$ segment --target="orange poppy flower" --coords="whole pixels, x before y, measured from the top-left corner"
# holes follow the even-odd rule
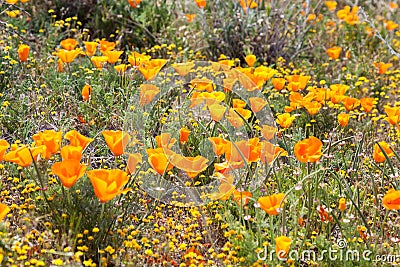
[[[332,47],[326,50],[327,53],[330,58],[334,59],[338,59],[340,57],[341,51],[342,50],[341,47],[335,46],[333,47]]]
[[[127,70],[129,66],[129,64],[121,64],[114,66],[115,71],[120,74],[124,74]]]
[[[356,99],[358,98],[347,97],[347,96],[342,99],[342,103],[348,112],[354,109],[360,105],[360,100]]]
[[[390,123],[390,124],[395,125],[399,124],[400,122],[400,107],[397,107],[385,106],[384,109],[387,115],[387,118],[384,119]]]
[[[176,139],[175,138],[171,138],[171,134],[169,133],[161,133],[161,134],[155,137],[157,144],[159,148],[165,147],[166,148],[170,148],[176,143]]]
[[[346,21],[346,23],[350,25],[354,25],[358,23],[359,21],[357,14],[359,7],[357,6],[353,6],[353,8],[350,8],[350,6],[345,6],[343,9],[338,11],[337,14],[337,15],[340,20],[342,20]]]
[[[6,3],[12,5],[18,3],[18,0],[6,0]]]
[[[126,147],[130,139],[130,135],[127,132],[119,130],[117,131],[109,130],[105,130],[101,132],[109,148],[114,155],[115,156],[119,156],[123,154]]]
[[[149,81],[150,80],[154,79],[159,72],[162,68],[167,62],[169,60],[161,59],[152,59],[148,61],[139,66],[139,71],[141,72],[145,79]]]
[[[207,106],[209,110],[211,118],[215,121],[217,122],[221,121],[226,111],[226,107],[222,105],[218,104],[212,104]]]
[[[81,147],[83,151],[85,149],[87,145],[93,141],[93,139],[91,138],[89,138],[81,134],[75,130],[70,130],[72,131],[67,132],[64,136],[65,139],[69,140],[71,146]]]
[[[129,5],[134,8],[137,8],[140,4],[142,1],[143,0],[128,0]]]
[[[259,138],[249,138],[251,139],[238,141],[233,144],[230,141],[227,145],[225,155],[228,162],[235,164],[242,165],[241,163],[244,163],[244,159],[247,162],[255,162],[259,160],[262,146],[262,143],[259,142]]]
[[[294,153],[297,159],[301,162],[315,162],[319,160],[321,158],[322,154],[322,142],[317,138],[313,136],[312,136],[308,138],[300,141],[294,146]]]
[[[284,206],[284,202],[282,202],[283,199],[285,195],[284,193],[277,193],[279,194],[275,194],[268,196],[264,196],[259,198],[258,201],[260,208],[264,210],[267,214],[272,215],[277,215],[280,211],[280,209]]]
[[[197,91],[203,92],[201,91],[206,91],[210,93],[214,91],[215,86],[212,80],[211,80],[204,77],[202,78],[196,78],[190,81],[191,86]]]
[[[252,97],[250,98],[249,98],[251,109],[252,111],[256,113],[262,110],[268,103],[264,98],[256,97]]]
[[[136,66],[137,67],[141,65],[146,63],[147,62],[151,59],[151,56],[146,55],[138,53],[139,52],[133,51],[128,57],[128,61],[132,66]]]
[[[53,173],[58,176],[61,182],[65,187],[70,188],[75,184],[78,179],[84,175],[86,170],[86,166],[80,163],[80,160],[72,159],[63,160],[61,162],[57,162],[53,164],[51,168]]]
[[[288,82],[288,86],[287,87],[290,91],[294,91],[294,92],[305,89],[309,80],[310,80],[311,76],[295,75],[286,75],[285,77]]]
[[[346,208],[346,199],[344,198],[340,198],[339,203],[339,210],[344,211]]]
[[[266,125],[262,125],[261,133],[264,138],[268,140],[269,140],[273,139],[275,135],[278,130],[277,128],[272,126]]]
[[[367,113],[371,112],[374,105],[374,103],[375,99],[373,98],[361,98],[360,101],[361,106],[364,110]]]
[[[46,148],[44,156],[47,160],[48,159],[54,154],[60,151],[60,148],[62,140],[62,132],[57,132],[53,130],[46,130],[44,131],[43,131],[33,135],[32,137],[35,142],[36,145],[39,146],[44,145]]]
[[[204,9],[206,6],[206,2],[208,1],[204,0],[195,0],[195,2],[199,8]]]
[[[226,140],[220,137],[210,137],[207,139],[211,142],[213,149],[214,153],[218,156],[224,155],[226,151],[226,147],[229,142]]]
[[[116,43],[114,42],[110,42],[105,40],[101,40],[99,41],[100,47],[100,51],[103,55],[105,53],[103,52],[114,50],[116,45]]]
[[[7,150],[10,146],[10,145],[6,140],[2,139],[0,141],[0,162],[2,161]]]
[[[247,205],[249,201],[252,196],[252,193],[247,191],[241,191],[235,190],[233,194],[233,197],[236,202],[240,205],[245,206]]]
[[[18,53],[19,59],[21,62],[25,62],[27,61],[30,49],[30,47],[28,45],[24,44],[20,44],[18,47]]]
[[[106,56],[93,56],[92,58],[91,56],[91,61],[96,68],[100,70],[103,68],[104,64],[108,61],[108,57]]]
[[[381,146],[383,150],[389,158],[393,157],[395,155],[393,151],[389,145],[385,141],[381,141],[374,145],[373,156],[374,160],[379,163],[383,162],[387,159],[381,149]]]
[[[253,67],[257,59],[255,55],[251,54],[250,54],[246,56],[245,59],[246,62],[249,67]]]
[[[387,192],[383,198],[382,203],[385,208],[389,210],[400,210],[400,190],[396,190],[392,188]],[[1,215],[0,218],[1,220]]]
[[[128,158],[127,167],[127,171],[130,175],[131,174],[136,172],[136,167],[138,163],[142,163],[142,157],[140,153],[135,153],[133,154],[129,154]]]
[[[126,189],[122,190],[123,187],[128,183],[129,179],[127,173],[121,170],[117,169],[110,170],[100,169],[95,170],[87,171],[87,175],[93,186],[95,194],[99,199],[103,203],[107,202],[112,199],[117,195],[127,193],[131,189]]]
[[[156,85],[150,84],[141,84],[139,88],[140,90],[139,102],[140,106],[143,106],[149,104],[160,91],[160,90]]]
[[[207,163],[208,161],[209,160],[199,155],[195,157],[185,157],[181,155],[175,153],[171,151],[166,150],[167,155],[170,160],[171,164],[178,168],[182,170],[192,179],[196,177],[199,173],[203,171],[208,167]]]
[[[283,89],[285,86],[286,80],[283,78],[273,78],[272,81],[272,83],[275,89],[279,91]]]
[[[379,75],[380,73],[381,75],[386,73],[388,69],[392,67],[394,65],[390,63],[378,62],[380,63],[375,62],[373,63],[376,68],[378,68]]]
[[[68,50],[62,49],[57,52],[57,55],[62,62],[66,63],[70,63],[74,61],[77,56],[81,54],[82,50],[79,48],[76,49],[68,51],[70,50]]]
[[[188,141],[190,133],[191,133],[191,131],[185,127],[182,127],[180,130],[180,141],[183,145],[184,144]]]
[[[328,221],[332,221],[333,219],[333,218],[324,207],[325,206],[319,205],[317,209],[319,216],[322,222]]]
[[[61,148],[61,156],[63,160],[76,160],[80,161],[82,157],[82,147],[78,146],[77,146],[68,145]]]
[[[319,102],[313,101],[309,102],[304,103],[304,106],[307,110],[309,114],[313,116],[317,114],[321,108],[322,106]]]
[[[69,51],[74,50],[75,48],[78,44],[78,43],[75,39],[71,38],[67,38],[69,39],[65,39],[60,42],[61,47],[66,50]]]
[[[225,99],[225,93],[223,92],[193,92],[191,99],[190,98],[191,102],[190,108],[196,107],[196,106],[205,102],[207,106],[214,105],[212,104],[217,104],[221,102]]]
[[[118,61],[120,57],[124,52],[125,51],[120,51],[112,50],[110,51],[105,51],[104,50],[103,55],[107,57],[107,61],[109,64],[113,64],[117,62],[119,62]]]
[[[100,45],[96,42],[83,42],[85,46],[86,51],[86,55],[90,57],[94,55],[96,53],[97,47]]]
[[[185,16],[188,22],[191,22],[195,19],[196,15],[197,14],[185,14]]]
[[[288,237],[284,236],[280,236],[275,238],[276,248],[276,254],[279,260],[280,259],[286,259],[289,252],[292,241],[292,239]]]
[[[325,1],[325,4],[330,12],[332,12],[336,10],[337,2],[335,1]]]
[[[83,100],[84,101],[89,101],[92,91],[92,87],[90,85],[86,84],[82,89],[82,94],[81,92]]]
[[[345,113],[340,113],[342,114],[338,114],[338,120],[339,124],[343,127],[346,127],[348,124],[350,117],[350,115]]]
[[[195,65],[196,64],[192,62],[188,62],[186,63],[178,63],[172,64],[172,66],[175,70],[180,76],[185,77],[192,69]]]
[[[169,160],[164,152],[165,149],[166,151],[166,148],[159,148],[155,149],[147,149],[146,151],[148,155],[148,161],[154,170],[161,175],[163,175],[165,171],[166,172],[170,171],[173,167]]]
[[[270,163],[278,157],[283,156],[288,156],[288,152],[282,148],[271,143],[267,141],[263,141],[262,144],[261,152],[260,157],[261,162],[266,163]]]
[[[39,154],[43,154],[46,149],[47,148],[45,146],[41,146],[32,148],[30,148],[26,146],[22,146],[22,147],[17,148],[7,153],[4,157],[4,161],[11,162],[12,162],[22,167],[28,167],[33,161],[34,158],[35,162],[38,158]]]
[[[289,128],[292,124],[295,119],[295,117],[290,115],[290,113],[285,113],[277,116],[276,122],[283,128]]]
[[[5,12],[9,17],[13,18],[17,17],[20,13],[20,10],[6,10]]]
[[[0,221],[2,221],[10,210],[11,210],[6,204],[0,203]]]

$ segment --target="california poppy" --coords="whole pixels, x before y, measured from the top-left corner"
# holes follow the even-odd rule
[[[10,146],[10,145],[6,140],[2,139],[0,141],[0,162],[2,161],[7,150]]]
[[[119,130],[117,131],[109,130],[105,130],[101,132],[109,148],[114,155],[115,156],[119,156],[123,154],[126,147],[130,139],[130,135],[127,132]]]
[[[389,210],[400,210],[400,190],[396,190],[392,188],[387,192],[383,198],[382,203],[385,208]]]
[[[131,174],[136,172],[136,168],[137,164],[142,162],[142,157],[140,153],[133,153],[128,155],[127,167],[127,171],[130,175]]]
[[[182,127],[179,132],[180,132],[180,143],[184,144],[188,141],[190,133],[191,133],[191,131],[185,127]]]
[[[173,167],[169,160],[164,152],[164,148],[158,148],[156,149],[148,149],[146,150],[148,155],[148,160],[150,164],[155,171],[161,175],[165,172],[166,172],[170,171]]]
[[[108,57],[106,56],[94,56],[90,58],[92,63],[93,63],[93,64],[97,69],[101,70],[106,62],[108,61]]]
[[[57,52],[57,55],[62,62],[66,63],[70,63],[74,61],[77,56],[81,54],[82,50],[79,48],[76,49],[68,51],[70,50],[68,50],[62,49]]]
[[[116,45],[116,43],[114,42],[110,42],[105,40],[101,40],[99,41],[100,47],[100,51],[103,55],[105,53],[103,52],[114,50],[114,49]]]
[[[212,144],[213,149],[214,153],[218,156],[220,156],[226,152],[226,146],[228,143],[228,141],[220,137],[209,137],[208,139]]]
[[[278,130],[277,128],[269,125],[262,125],[261,133],[264,138],[268,140],[269,140],[273,139],[275,135]]]
[[[82,147],[78,146],[77,146],[68,145],[61,148],[61,153],[60,153],[63,160],[75,160],[80,161],[82,157]]]
[[[82,95],[83,101],[88,101],[90,98],[92,91],[92,87],[90,85],[86,84],[85,85],[82,89]]]
[[[86,55],[90,57],[94,55],[96,53],[97,47],[100,45],[96,42],[84,42],[85,47],[86,51]]]
[[[285,86],[286,80],[283,78],[273,78],[272,81],[272,83],[275,89],[279,91],[283,89]]]
[[[346,199],[344,198],[340,198],[339,203],[339,210],[344,211],[346,208]]]
[[[128,57],[128,61],[132,66],[137,67],[141,65],[146,63],[147,62],[151,59],[151,56],[146,55],[138,53],[139,52],[133,51]]]
[[[252,196],[252,193],[248,191],[241,191],[235,190],[233,194],[233,197],[234,199],[239,205],[246,206]]]
[[[238,141],[234,143],[229,142],[226,147],[225,155],[228,162],[233,163],[241,163],[245,160],[247,162],[255,162],[259,160],[261,151],[262,145],[259,141],[259,138],[249,138],[251,139]]]
[[[387,121],[391,124],[394,125],[398,125],[400,122],[400,107],[397,107],[385,106],[384,109],[387,115],[388,116],[384,119]]]
[[[347,96],[342,99],[342,103],[348,112],[354,109],[360,105],[360,100],[356,99],[358,98],[347,97]]]
[[[262,209],[270,215],[277,215],[280,211],[280,209],[284,206],[284,202],[282,202],[283,199],[285,195],[284,193],[279,193],[277,194],[272,194],[274,195],[260,197],[258,200],[261,209]]]
[[[153,80],[162,68],[167,62],[169,60],[161,59],[152,59],[148,61],[147,61],[140,65],[139,66],[139,70],[142,74],[146,80]]]
[[[289,114],[291,113],[285,113],[277,116],[276,122],[283,128],[289,128],[292,124],[295,119],[295,117],[291,115]]]
[[[6,204],[0,203],[0,220],[1,222],[10,210],[11,210]],[[1,264],[1,260],[0,262]]]
[[[64,135],[65,140],[66,139],[69,140],[70,144],[70,145],[80,147],[82,148],[82,150],[86,148],[87,145],[93,141],[93,139],[91,138],[89,138],[81,134],[77,131],[76,130],[72,130],[68,132]]]
[[[366,113],[367,113],[371,112],[374,105],[374,103],[375,99],[373,98],[361,98],[360,101],[361,106]]]
[[[246,62],[249,67],[253,67],[257,59],[255,55],[251,54],[250,54],[246,56],[245,59]]]
[[[172,66],[179,75],[183,77],[187,75],[192,69],[195,65],[196,64],[192,62],[188,62],[186,63],[178,63],[172,64]],[[195,15],[194,13],[193,15]]]
[[[139,102],[140,106],[143,106],[149,104],[160,91],[160,90],[156,85],[152,84],[141,84],[139,88],[140,90]]]
[[[196,15],[197,14],[185,14],[185,16],[188,22],[191,22],[195,19]]]
[[[380,73],[381,75],[386,73],[388,69],[392,67],[394,65],[390,63],[378,62],[380,63],[375,62],[373,63],[376,68],[378,68],[379,75]]]
[[[137,8],[140,4],[142,1],[143,0],[128,0],[129,5],[134,8]]]
[[[249,98],[251,110],[256,113],[262,110],[268,103],[264,98],[256,97],[253,97]]]
[[[335,46],[333,47],[332,47],[326,50],[326,51],[330,58],[334,59],[338,59],[340,57],[341,49],[342,51],[341,47]]]
[[[381,147],[386,154],[389,159],[395,155],[393,151],[389,145],[384,141],[381,141],[374,145],[373,156],[374,160],[379,163],[383,162],[387,159],[381,149]]]
[[[170,148],[175,144],[176,140],[175,138],[171,138],[171,134],[169,133],[161,133],[161,134],[155,137],[158,147],[161,148],[161,147]]]
[[[335,1],[325,1],[325,4],[330,12],[332,12],[336,10],[337,2]]]
[[[169,150],[166,150],[167,157],[174,166],[182,170],[191,178],[195,178],[199,173],[203,171],[208,167],[207,163],[208,161],[209,160],[199,155],[195,157],[186,157],[175,153]]]
[[[22,167],[28,167],[33,161],[34,158],[35,162],[38,158],[39,154],[43,154],[46,149],[47,148],[45,146],[41,146],[32,148],[30,148],[26,146],[22,146],[18,148],[9,152],[4,156],[4,161],[12,162]]]
[[[227,108],[224,106],[220,104],[212,104],[207,106],[209,110],[211,118],[215,121],[217,122],[221,121],[225,113]]]
[[[195,2],[200,9],[204,9],[206,6],[206,2],[208,1],[204,0],[195,0]]]
[[[120,74],[124,74],[127,70],[129,68],[129,64],[121,64],[114,66],[115,71]]]
[[[64,160],[64,158],[61,162],[57,162],[53,164],[51,168],[53,173],[58,176],[61,182],[65,187],[70,188],[75,184],[78,179],[84,175],[86,170],[86,166],[80,163],[80,160],[74,159],[68,159]]]
[[[285,77],[288,82],[287,88],[291,91],[295,91],[294,92],[305,89],[309,80],[310,80],[311,76],[297,75],[286,75]]]
[[[20,44],[18,48],[18,55],[21,62],[23,62],[27,61],[30,49],[30,47],[28,45],[24,44]]]
[[[102,169],[97,169],[95,170],[87,171],[87,175],[93,186],[95,194],[99,199],[103,203],[107,202],[112,199],[116,196],[122,193],[122,194],[126,193],[131,189],[126,189],[122,190],[123,187],[128,183],[129,179],[127,173],[121,170],[117,169],[108,170]]]
[[[319,160],[321,158],[322,154],[322,142],[317,138],[313,136],[312,136],[308,138],[300,141],[294,146],[294,153],[297,159],[301,162],[315,162]]]
[[[288,237],[284,236],[280,236],[275,238],[276,248],[276,254],[279,259],[283,259],[286,258],[289,252],[292,241],[292,239]]]
[[[53,130],[44,130],[46,131],[38,132],[39,133],[33,135],[32,137],[35,142],[36,145],[39,146],[44,145],[46,148],[44,156],[47,160],[48,159],[54,154],[58,152],[59,152],[62,140],[62,133],[61,131],[57,132]]]
[[[104,56],[107,56],[107,61],[109,64],[113,64],[119,61],[120,56],[125,52],[123,51],[109,50],[111,51],[107,51],[103,52]]]
[[[337,116],[339,124],[343,127],[346,127],[348,124],[350,117],[350,115],[345,113],[342,113],[338,114],[338,118]]]
[[[78,43],[75,39],[71,38],[69,38],[62,40],[60,43],[61,47],[66,50],[69,51],[73,50],[78,44]]]

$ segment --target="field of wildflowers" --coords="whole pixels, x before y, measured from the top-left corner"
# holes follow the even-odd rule
[[[400,262],[400,5],[397,1],[234,0],[123,0],[119,1],[101,0],[66,1],[62,0],[0,0],[0,266],[399,266]]]

